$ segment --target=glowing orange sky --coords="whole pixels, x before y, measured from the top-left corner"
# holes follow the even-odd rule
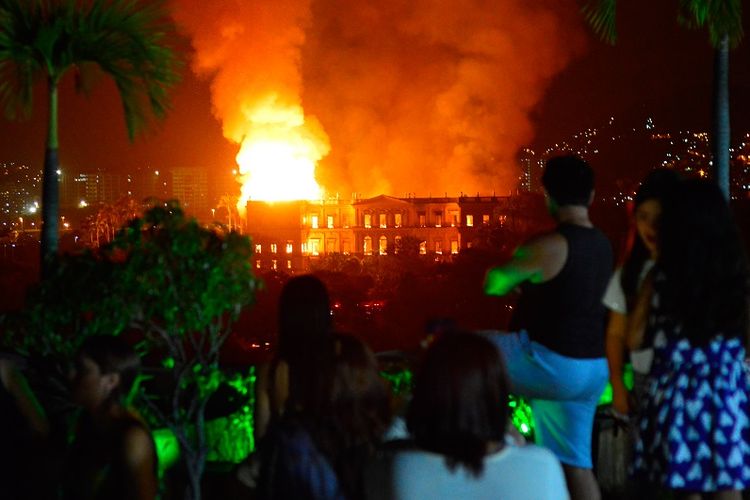
[[[403,11],[405,3],[380,1],[377,5],[395,5],[404,22],[397,26],[369,6],[376,2],[313,2],[311,20],[301,49],[298,94],[306,113],[317,117],[331,140],[331,153],[321,166],[321,180],[344,191],[383,191],[402,196],[407,191],[473,190],[471,185],[514,176],[512,148],[491,149],[508,137],[510,144],[544,143],[596,123],[611,114],[625,114],[652,107],[673,123],[709,126],[711,53],[704,33],[692,33],[676,26],[671,9],[644,19],[636,14],[654,8],[648,0],[636,0],[622,13],[619,45],[608,48],[588,35],[577,14],[575,1],[541,0],[535,3],[561,13],[556,19],[561,31],[554,40],[582,37],[586,44],[577,58],[569,51],[563,65],[547,75],[537,95],[501,91],[503,78],[522,78],[525,60],[512,47],[503,63],[489,71],[491,78],[473,80],[479,65],[465,64],[442,49],[455,46],[469,52],[458,26],[469,23],[501,23],[505,21],[473,11],[452,21],[440,15],[442,2],[425,1],[411,2],[415,10]],[[131,145],[127,140],[114,86],[104,78],[89,99],[73,95],[70,79],[61,91],[60,141],[63,169],[125,171],[136,166],[202,166],[211,171],[227,173],[234,167],[238,146],[225,138],[224,124],[212,112],[211,79],[198,79],[187,69],[182,84],[174,90],[172,111],[163,124]],[[0,122],[0,161],[23,161],[41,166],[45,133],[44,94],[38,91],[33,120],[25,123]],[[750,87],[749,41],[732,58],[733,131],[747,130]],[[461,162],[470,156],[453,153],[456,143],[483,156],[498,158],[496,163]],[[534,49],[536,67],[553,64],[540,47]],[[334,11],[352,3],[346,23],[337,18]],[[523,22],[515,39],[530,45],[541,41],[535,37],[523,38]],[[397,30],[411,43],[397,43],[387,36]],[[510,112],[507,103],[521,101],[523,114]],[[485,108],[472,106],[478,102],[490,103],[488,115],[471,113]],[[502,15],[516,18],[525,12],[512,10]],[[494,53],[481,54],[491,59]]]

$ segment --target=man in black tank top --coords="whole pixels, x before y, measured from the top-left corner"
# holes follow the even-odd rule
[[[569,491],[573,499],[599,499],[600,492],[592,471],[591,436],[596,406],[609,377],[604,348],[606,311],[602,303],[602,297],[612,271],[613,260],[610,242],[589,220],[588,208],[593,198],[593,172],[585,161],[575,156],[559,156],[547,161],[543,178],[550,213],[558,222],[557,229],[533,238],[520,247],[510,261],[487,272],[484,288],[488,295],[503,296],[520,286],[521,294],[510,325],[513,333],[489,335],[505,356],[514,392],[530,399],[534,420],[537,443],[551,449],[563,464]]]

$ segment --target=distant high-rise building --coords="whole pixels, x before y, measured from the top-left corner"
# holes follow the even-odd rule
[[[544,160],[538,156],[534,151],[528,148],[525,148],[521,151],[520,158],[521,167],[522,171],[519,186],[521,191],[532,192],[537,188],[538,178],[544,166]]]
[[[172,197],[178,200],[185,211],[193,215],[201,217],[205,217],[210,208],[208,175],[205,168],[189,167],[180,167],[171,169],[172,193]]]
[[[92,172],[85,172],[74,174],[61,171],[60,180],[60,202],[62,207],[72,207],[102,203],[113,203],[123,197],[133,195],[133,178],[131,174],[104,172],[99,170]]]
[[[0,219],[7,227],[7,223],[14,223],[21,217],[36,214],[41,202],[41,184],[42,174],[41,170],[33,169],[27,165],[11,162],[6,163],[0,163]]]

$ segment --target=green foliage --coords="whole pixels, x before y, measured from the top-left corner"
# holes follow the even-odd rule
[[[744,35],[742,20],[742,0],[680,0],[678,7],[678,22],[684,26],[691,28],[698,28],[707,27],[712,46],[720,47],[723,38],[727,36],[730,47],[736,47],[741,41]],[[614,44],[617,38],[616,19],[616,12],[617,0],[586,0],[581,9],[583,16],[598,36],[608,43]]]
[[[614,44],[617,38],[616,15],[616,0],[587,0],[581,8],[582,13],[585,19],[591,26],[595,33],[607,43]]]
[[[26,316],[27,326],[23,340],[26,350],[48,357],[67,358],[74,352],[82,340],[89,335],[118,334],[127,328],[143,332],[150,356],[156,358],[157,372],[171,379],[171,394],[146,395],[140,399],[148,414],[171,430],[178,440],[190,474],[193,498],[199,496],[200,478],[208,451],[204,418],[206,403],[224,381],[219,366],[220,350],[242,308],[252,303],[259,284],[251,269],[252,246],[249,239],[234,232],[221,234],[201,226],[195,219],[186,218],[176,202],[159,202],[148,210],[142,218],[135,218],[119,231],[111,243],[80,255],[62,257],[49,279],[43,282],[30,298]]]
[[[175,27],[165,8],[165,1],[103,0],[0,0],[0,101],[8,117],[27,116],[32,110],[32,86],[46,77],[54,86],[69,69],[76,69],[78,88],[85,90],[93,77],[92,72],[102,71],[113,78],[120,94],[130,139],[146,122],[145,110],[150,108],[156,117],[161,118],[168,108],[167,90],[179,80],[178,73],[181,66],[174,43],[178,39]]]
[[[199,225],[195,219],[186,219],[177,203],[171,202],[153,206],[144,217],[132,220],[103,251],[110,261],[121,261],[118,271],[116,287],[122,290],[122,297],[134,296],[142,300],[126,302],[123,306],[130,308],[132,321],[149,333],[165,333],[172,336],[190,338],[193,333],[218,327],[215,333],[220,333],[224,320],[235,320],[242,307],[252,302],[257,284],[252,274],[250,262],[252,251],[249,239],[234,232],[222,236]]]
[[[679,0],[678,21],[689,28],[708,28],[711,44],[718,48],[726,35],[730,47],[736,47],[740,42],[744,34],[742,22],[742,0]]]

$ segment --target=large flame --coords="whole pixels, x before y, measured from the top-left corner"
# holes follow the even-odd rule
[[[327,137],[315,119],[306,119],[300,105],[284,106],[275,99],[269,99],[250,113],[248,132],[244,138],[236,160],[239,166],[239,177],[242,184],[238,209],[243,212],[248,200],[273,201],[296,200],[319,200],[322,196],[322,190],[315,178],[315,169],[317,162],[327,154],[330,148]]]

